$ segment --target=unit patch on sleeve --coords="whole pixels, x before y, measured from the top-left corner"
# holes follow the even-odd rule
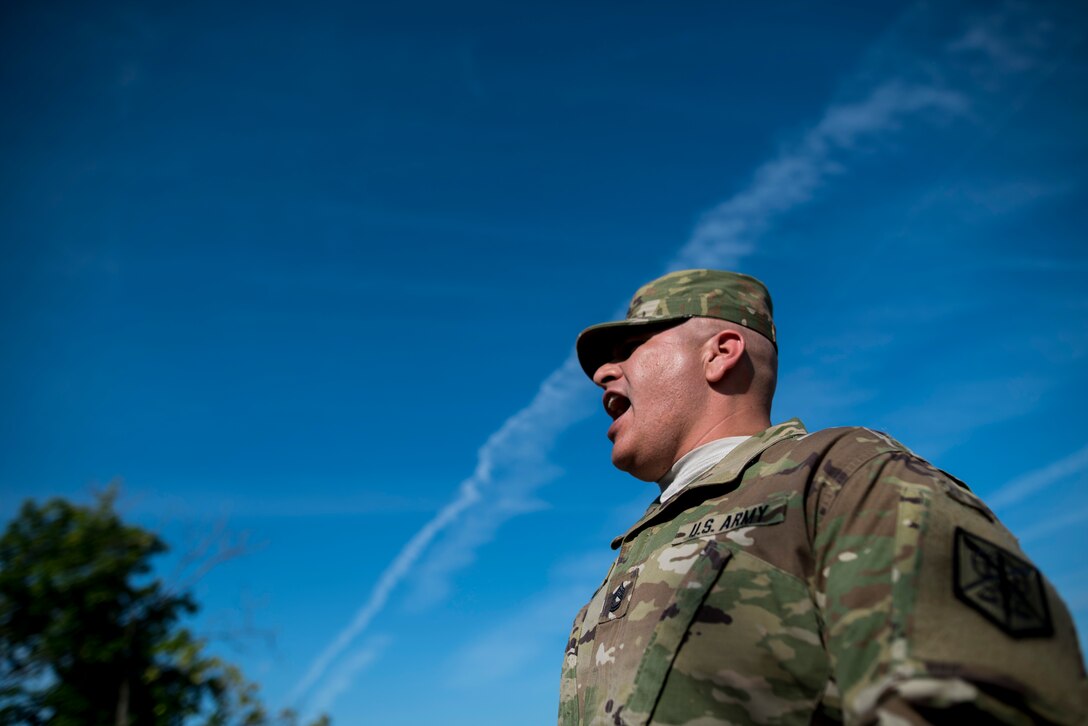
[[[1053,628],[1041,575],[1035,567],[1004,549],[957,527],[954,538],[953,569],[954,590],[957,597],[1007,634],[1015,638],[1051,636]]]
[[[680,526],[674,538],[674,542],[696,537],[712,535],[745,527],[762,526],[780,523],[785,520],[787,501],[784,497],[760,504],[733,510],[723,514],[716,514],[702,518],[698,521]]]

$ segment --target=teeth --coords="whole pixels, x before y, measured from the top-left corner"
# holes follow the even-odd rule
[[[619,417],[629,408],[630,404],[628,400],[620,394],[611,393],[606,396],[604,405],[607,413],[614,419]]]

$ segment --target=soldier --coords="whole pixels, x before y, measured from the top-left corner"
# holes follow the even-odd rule
[[[885,434],[857,427],[808,432],[797,419],[772,427],[769,417],[776,377],[777,349],[770,297],[762,282],[744,275],[707,269],[667,274],[637,291],[625,320],[588,327],[578,338],[577,351],[582,368],[604,391],[603,404],[611,418],[612,462],[620,469],[661,486],[662,494],[632,528],[611,543],[619,553],[602,585],[575,619],[564,662],[559,718],[560,724],[750,724],[978,722],[1083,724],[1088,687],[1074,626],[1067,608],[986,505],[960,481],[927,463]]]

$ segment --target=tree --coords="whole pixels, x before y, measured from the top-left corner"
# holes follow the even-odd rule
[[[122,522],[114,508],[116,488],[99,495],[94,506],[84,507],[56,498],[40,506],[28,500],[0,538],[0,723],[49,724],[53,726],[179,726],[206,722],[209,726],[297,724],[297,716],[287,710],[273,720],[259,701],[256,685],[249,683],[235,666],[205,654],[206,643],[180,624],[183,618],[196,612],[198,606],[188,591],[174,591],[152,576],[151,558],[168,550],[164,542],[152,532]],[[324,716],[315,725],[329,723]]]

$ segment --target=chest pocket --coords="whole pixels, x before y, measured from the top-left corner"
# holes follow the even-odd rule
[[[613,660],[602,670],[602,659],[596,660],[597,674],[607,671],[601,691],[602,703],[587,706],[587,721],[594,722],[603,716],[610,723],[645,724],[649,721],[671,667],[700,608],[731,556],[730,550],[718,541],[696,539],[657,550],[640,565],[635,575],[616,574],[607,585],[607,594],[603,599],[596,635],[596,651]],[[619,599],[614,596],[621,589],[626,590]]]

